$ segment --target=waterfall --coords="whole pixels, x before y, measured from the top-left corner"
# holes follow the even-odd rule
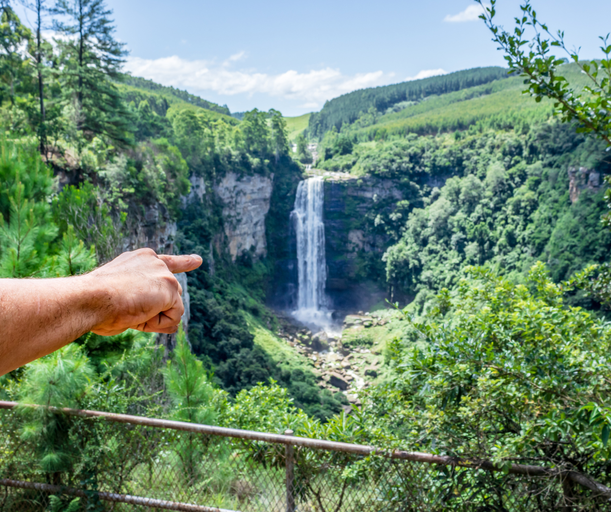
[[[325,290],[326,282],[325,232],[323,218],[324,194],[324,183],[322,177],[313,177],[299,183],[294,209],[291,215],[295,227],[297,247],[298,271],[298,293],[297,310],[292,313],[298,320],[316,327],[325,328],[331,325],[331,314],[328,310]]]

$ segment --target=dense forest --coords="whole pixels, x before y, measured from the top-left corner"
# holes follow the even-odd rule
[[[31,404],[110,411],[276,433],[291,429],[299,436],[442,454],[498,463],[546,464],[609,484],[611,348],[609,259],[611,231],[601,220],[609,212],[611,163],[606,142],[554,116],[554,102],[524,96],[524,80],[500,68],[481,68],[395,85],[357,91],[329,101],[321,111],[288,124],[279,111],[235,113],[191,94],[123,73],[124,48],[115,38],[111,14],[100,0],[58,1],[52,14],[42,0],[33,3],[34,29],[27,28],[7,2],[0,6],[0,120],[4,135],[0,145],[0,278],[36,278],[79,275],[154,237],[157,250],[201,254],[205,264],[187,277],[191,311],[187,331],[172,339],[133,331],[107,338],[90,333],[58,351],[0,378],[0,398]],[[317,172],[330,183],[348,183],[360,194],[369,182],[381,183],[395,193],[383,198],[371,193],[371,209],[353,217],[347,229],[378,241],[380,251],[355,248],[356,280],[375,284],[387,297],[374,321],[361,322],[353,338],[337,341],[340,349],[375,352],[384,364],[367,370],[371,378],[348,408],[347,394],[322,383],[311,359],[300,354],[280,336],[287,320],[269,304],[290,257],[290,216],[298,186],[312,157],[306,143],[318,141]],[[0,418],[0,428],[12,434],[0,443],[0,475],[10,471],[9,441],[35,445],[36,460],[28,461],[47,481],[97,486],[92,453],[115,450],[117,457],[122,443],[102,443],[95,432],[79,432],[79,423],[52,413],[32,413],[24,409]],[[243,181],[263,179],[272,188],[264,220],[266,252],[230,252],[226,226],[230,223],[218,187],[231,175]],[[452,510],[460,490],[473,500],[473,510],[503,510],[500,480],[461,479],[458,486],[436,497],[436,506]],[[213,496],[217,506],[241,507],[234,481]],[[585,81],[577,66],[558,63],[568,82],[581,91]],[[263,466],[283,460],[261,449],[252,460]],[[61,492],[47,510],[76,510]],[[60,38],[45,41],[42,29],[51,23]],[[341,477],[355,486],[364,473],[355,471]],[[442,486],[456,475],[451,471],[437,475]],[[69,448],[75,437],[86,447],[78,453]],[[294,137],[297,152],[290,152],[289,136]],[[365,459],[359,471],[375,464]]]

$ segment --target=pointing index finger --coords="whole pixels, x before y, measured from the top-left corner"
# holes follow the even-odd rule
[[[180,255],[176,256],[168,255],[161,255],[157,256],[166,264],[171,273],[177,273],[188,272],[197,269],[202,264],[203,260],[199,255],[193,254],[191,255]]]

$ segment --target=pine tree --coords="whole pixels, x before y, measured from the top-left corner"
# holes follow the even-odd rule
[[[53,224],[46,224],[40,221],[36,211],[49,214],[41,208],[44,204],[33,202],[24,197],[24,186],[19,184],[15,197],[11,199],[9,220],[5,222],[4,217],[0,217],[0,246],[3,250],[0,254],[0,277],[25,277],[35,275],[39,272],[44,263],[48,245],[57,235],[57,227]]]
[[[31,45],[29,53],[33,56],[36,69],[37,82],[39,102],[39,118],[38,123],[39,149],[41,154],[45,154],[47,132],[46,121],[45,96],[45,79],[48,71],[45,65],[45,61],[46,55],[53,51],[49,48],[49,44],[44,40],[42,33],[45,28],[44,19],[49,10],[46,4],[46,0],[35,0],[30,3],[25,2],[26,7],[33,11],[36,17],[35,26],[35,39]]]
[[[71,470],[76,454],[69,435],[71,419],[63,414],[54,412],[46,407],[67,407],[78,408],[83,406],[83,401],[89,392],[95,375],[87,357],[77,344],[71,344],[55,352],[29,364],[26,369],[20,392],[20,402],[25,405],[32,404],[45,406],[37,408],[24,408],[21,413],[28,419],[23,431],[24,440],[32,442],[36,446],[39,465],[43,471],[50,474],[52,482],[57,485],[62,484],[62,474]]]
[[[61,230],[54,221],[49,201],[53,188],[53,181],[50,171],[43,163],[39,154],[32,148],[25,148],[9,142],[5,142],[0,145],[0,230],[0,277],[59,276],[75,275],[91,270],[96,263],[94,246],[86,249],[70,222],[62,222]],[[57,241],[58,234],[63,237]]]
[[[18,16],[10,6],[6,4],[0,7],[1,11],[0,20],[0,76],[3,83],[4,95],[9,97],[11,103],[15,103],[16,91],[24,80],[25,82],[28,76],[27,61],[23,52],[23,46],[28,44],[31,40],[32,35],[30,30],[22,24]]]
[[[68,225],[67,230],[63,233],[61,242],[59,244],[59,253],[54,257],[47,275],[64,276],[72,276],[81,274],[92,270],[96,265],[96,260],[95,249],[93,246],[86,250],[83,241],[79,240],[72,225]]]
[[[54,29],[67,38],[58,41],[61,51],[61,75],[63,82],[64,101],[73,109],[72,115],[76,130],[90,138],[96,135],[105,135],[121,145],[128,145],[132,143],[132,137],[129,132],[131,115],[113,81],[120,80],[122,63],[125,55],[124,44],[115,41],[113,21],[108,17],[113,13],[106,8],[103,0],[59,0],[52,12],[61,18],[54,20]],[[62,19],[70,20],[64,23]]]
[[[203,369],[203,365],[190,350],[185,334],[181,329],[178,335],[177,345],[163,373],[168,393],[174,405],[172,417],[178,420],[197,423],[212,424],[215,419],[214,409],[211,405],[214,393],[214,389],[208,378],[207,372]]]
[[[51,217],[51,208],[47,200],[52,191],[52,180],[49,170],[40,160],[39,155],[32,151],[7,142],[0,145],[0,212],[0,277],[25,277],[39,274],[46,261],[50,242],[56,237],[58,231]]]
[[[174,405],[172,418],[183,421],[207,424],[213,424],[216,418],[216,414],[213,402],[215,391],[202,364],[191,351],[181,327],[179,332],[177,345],[163,373],[167,391]],[[190,482],[195,483],[199,476],[198,463],[205,449],[201,436],[191,433],[186,433],[179,441],[175,449],[176,453],[180,459],[185,473]]]

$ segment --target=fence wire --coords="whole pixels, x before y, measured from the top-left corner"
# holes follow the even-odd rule
[[[271,512],[486,511],[572,511],[611,510],[610,501],[558,478],[514,475],[475,469],[402,460],[374,454],[362,455],[342,451],[281,444],[258,440],[234,438],[126,423],[117,423],[98,418],[69,417],[57,412],[47,412],[34,423],[22,411],[0,409],[0,511],[22,512],[45,511],[56,512],[139,511],[160,510]]]

